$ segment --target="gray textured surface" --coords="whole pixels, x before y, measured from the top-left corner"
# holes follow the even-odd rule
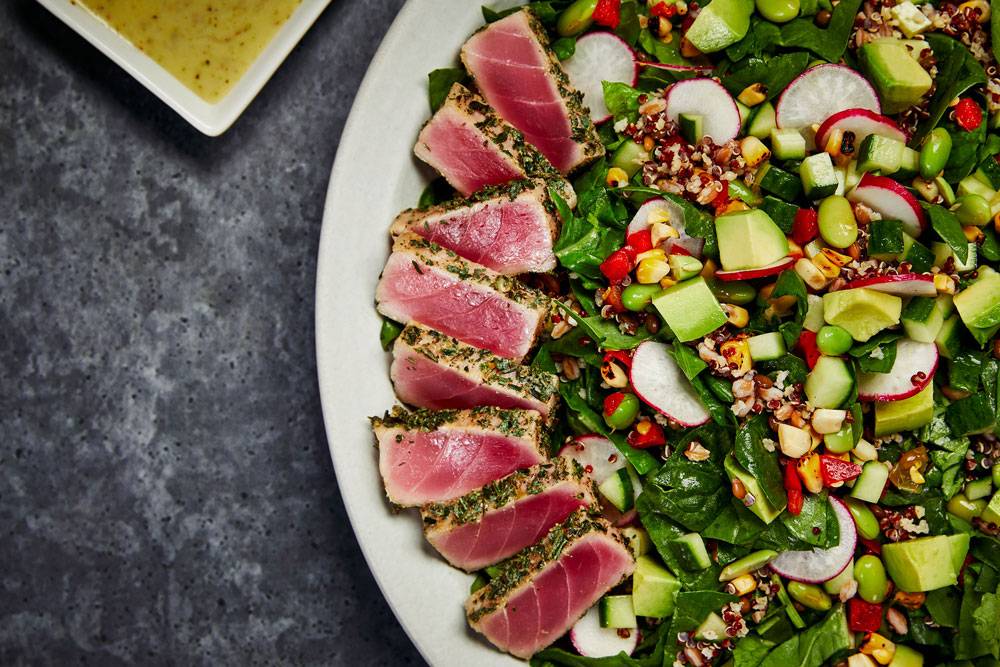
[[[330,465],[317,394],[312,336],[315,259],[326,185],[341,128],[368,61],[403,0],[336,0],[235,127],[218,140],[202,137],[109,61],[30,0],[0,2],[0,560],[0,664],[418,664],[420,660],[379,594],[347,523]]]

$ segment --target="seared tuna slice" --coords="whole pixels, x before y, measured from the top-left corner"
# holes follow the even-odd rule
[[[577,510],[566,521],[552,529],[543,541],[525,549],[501,565],[499,573],[487,585],[473,593],[466,604],[466,612],[471,626],[499,648],[521,658],[527,658],[558,639],[602,596],[632,573],[635,560],[618,531],[605,520],[589,517],[585,510]]]
[[[470,410],[425,411],[408,412],[399,408],[382,418],[374,418],[372,422],[379,448],[379,468],[390,501],[401,506],[415,506],[457,498],[505,476],[516,470],[538,464],[546,459],[545,431],[539,414],[528,411],[512,411],[489,407],[481,407]]]
[[[546,418],[553,412],[558,398],[558,379],[554,374],[517,364],[420,325],[412,324],[405,327],[394,343],[391,376],[398,398],[403,402],[416,407],[433,409],[470,408],[479,405],[489,405],[503,408],[534,410]]]
[[[527,287],[515,280],[463,259],[454,253],[410,231],[397,237],[376,290],[378,309],[383,315],[404,324],[416,321],[470,344],[519,362],[530,350],[549,313],[550,301],[543,293]]]
[[[582,95],[572,87],[556,56],[548,49],[544,28],[529,10],[521,10],[486,26],[467,41],[462,50],[462,59],[485,99],[561,172],[566,174],[602,155],[604,149],[587,111],[582,104]]]
[[[520,132],[499,117],[496,112],[479,96],[457,83],[452,88],[445,102],[421,130],[414,151],[417,157],[435,169],[461,194],[467,196],[484,187],[501,184],[531,176],[558,176],[557,172],[541,153],[525,141]]]
[[[471,572],[501,561],[543,538],[553,526],[563,521],[578,508],[589,508],[594,515],[601,511],[595,496],[592,480],[577,462],[564,457],[558,458],[512,474],[458,499],[445,503],[428,504],[421,508],[425,533],[428,541],[453,565]]]
[[[549,193],[550,186],[565,199],[575,203],[574,191],[565,180],[526,180],[489,188],[475,195],[471,201],[460,200],[425,209],[409,209],[399,214],[392,227],[393,236],[410,231],[453,251],[467,259],[506,275],[551,271],[557,266],[552,247],[557,236],[558,216]]]

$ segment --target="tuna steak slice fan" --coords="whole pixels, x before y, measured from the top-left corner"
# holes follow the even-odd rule
[[[558,396],[558,380],[556,375],[502,358],[418,324],[411,324],[405,327],[394,343],[391,376],[397,396],[403,402],[415,407],[437,409],[471,408],[481,404],[505,408],[535,410],[545,419],[554,411]]]
[[[429,542],[453,565],[471,572],[499,562],[544,537],[553,526],[563,521],[575,510],[587,507],[594,515],[600,512],[592,481],[577,461],[563,457],[557,457],[551,461],[518,471],[456,500],[425,505],[421,510],[425,534]]]
[[[560,175],[539,151],[526,142],[522,134],[506,122],[479,96],[457,83],[452,88],[445,102],[424,126],[420,133],[414,149],[415,155],[435,169],[462,195],[467,196],[485,187],[534,176],[550,177]]]
[[[401,506],[415,506],[458,498],[522,468],[529,467],[546,460],[543,423],[538,413],[527,411],[510,411],[486,406],[469,410],[407,412],[398,408],[385,417],[371,419],[379,448],[379,467],[389,501]]]
[[[392,226],[393,235],[411,231],[456,253],[462,257],[505,275],[551,271],[557,266],[553,248],[560,224],[555,204],[549,192],[550,188],[571,205],[576,202],[573,190],[564,179],[549,180],[522,180],[480,191],[470,201],[458,200],[425,209],[408,209],[398,216]]]
[[[463,47],[461,57],[483,97],[508,122],[515,127],[562,173],[566,174],[604,154],[604,149],[582,100],[582,94],[573,89],[566,74],[555,55],[548,48],[544,28],[530,10],[521,10],[486,26],[471,37]]]
[[[487,585],[473,593],[465,605],[470,625],[500,649],[525,659],[557,640],[602,596],[632,573],[635,561],[619,532],[605,520],[589,517],[584,510],[577,510],[563,523],[553,528],[541,542],[523,550],[500,566],[500,571]]]
[[[547,322],[551,303],[543,293],[525,286],[518,281],[461,258],[456,254],[410,231],[397,237],[376,290],[377,310],[387,317],[403,324],[418,322],[468,343],[518,362],[531,350],[540,331]]]

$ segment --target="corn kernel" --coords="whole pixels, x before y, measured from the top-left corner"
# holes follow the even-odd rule
[[[652,225],[658,223],[667,223],[671,222],[671,217],[669,211],[664,208],[658,208],[651,212],[647,218],[647,222]]]
[[[799,458],[807,454],[811,448],[811,437],[807,430],[787,424],[782,423],[778,425],[778,431],[779,445],[782,453],[791,458]]]
[[[769,309],[772,315],[780,317],[786,316],[790,314],[792,310],[797,304],[797,298],[791,295],[787,295],[771,300],[770,299]]]
[[[841,149],[843,141],[843,131],[838,128],[832,131],[823,149],[826,152],[833,158],[839,157],[841,153]]]
[[[999,233],[1000,233],[1000,213],[997,213],[993,218],[994,230]]]
[[[647,152],[651,152],[655,147],[655,140],[650,136],[648,136],[643,139],[643,149]]]
[[[796,465],[796,470],[800,477],[804,487],[811,493],[820,493],[823,488],[823,481],[821,471],[819,454],[811,453],[807,456],[801,457]]]
[[[965,238],[971,243],[980,241],[985,236],[979,227],[973,225],[969,225],[962,228]]]
[[[664,259],[650,258],[639,262],[636,271],[636,279],[639,284],[652,284],[657,283],[670,273],[670,266]]]
[[[823,275],[829,279],[836,278],[840,273],[840,267],[835,264],[822,253],[812,258],[811,261],[820,271]]]
[[[735,595],[740,596],[746,595],[756,590],[758,584],[755,578],[750,574],[745,574],[731,580],[728,585],[732,587]]]
[[[814,290],[820,290],[827,286],[829,280],[812,261],[805,258],[800,258],[796,263],[794,267],[796,272],[808,286]]]
[[[679,238],[679,233],[675,228],[664,222],[655,222],[650,225],[650,232],[651,240],[653,247],[658,246],[664,241],[670,238]]]
[[[628,175],[624,170],[618,167],[613,167],[608,170],[606,179],[606,183],[608,187],[616,188],[623,187],[628,184]]]
[[[788,239],[789,256],[796,258],[800,258],[804,256],[804,253],[802,247],[792,239]]]
[[[700,50],[698,50],[685,36],[681,41],[680,51],[682,56],[686,58],[694,58],[702,55]],[[682,14],[679,7],[678,8],[678,14]],[[686,15],[686,6],[684,12]]]
[[[752,361],[749,352],[749,346],[745,338],[735,338],[725,342],[720,346],[719,351],[723,358],[727,361],[735,376],[743,375],[750,370]]]
[[[665,289],[676,285],[678,281],[668,276],[660,279],[659,283],[660,287]]]
[[[863,654],[870,655],[880,664],[886,665],[891,662],[896,650],[895,644],[885,637],[877,633],[870,633],[859,649]]]
[[[955,294],[956,290],[954,282],[948,274],[939,273],[934,275],[933,282],[938,293],[943,294]]]
[[[723,208],[722,213],[728,213],[738,211],[743,211],[751,209],[746,203],[738,199],[734,199],[736,200],[732,200]]]
[[[967,10],[973,14],[974,20],[981,24],[985,23],[990,20],[991,12],[990,4],[982,0],[968,0],[959,5],[959,10],[964,12]],[[975,10],[979,10],[979,14],[974,14]]]
[[[820,253],[823,255],[834,264],[839,267],[847,266],[853,259],[848,255],[842,254],[830,248],[823,248]]]
[[[707,279],[714,277],[717,270],[717,267],[715,263],[712,259],[705,259],[703,263],[703,268],[700,274],[703,277]]]
[[[660,248],[654,248],[637,255],[637,263],[647,259],[657,259],[666,261],[667,258],[664,250]]]
[[[746,309],[736,305],[730,304],[722,304],[722,308],[726,313],[728,323],[737,328],[743,328],[747,326],[749,322],[749,314]]]
[[[767,87],[762,83],[754,83],[747,87],[739,94],[737,99],[746,106],[752,107],[762,103],[766,100]]]
[[[756,167],[770,157],[771,153],[761,140],[753,136],[747,136],[741,141],[740,145],[741,153],[749,167]]]
[[[838,432],[841,428],[846,417],[846,411],[837,409],[816,409],[813,413],[811,420],[812,427],[820,434],[829,434]]]

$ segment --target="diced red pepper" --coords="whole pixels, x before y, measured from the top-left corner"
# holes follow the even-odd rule
[[[872,554],[880,556],[881,554],[881,549],[882,545],[879,542],[859,536],[859,539],[862,543],[867,551]]]
[[[645,252],[652,249],[651,231],[648,228],[629,235],[626,240],[627,246],[631,247],[637,254]]]
[[[662,18],[672,18],[677,12],[676,5],[666,0],[661,0],[649,6],[649,11],[650,15]]]
[[[599,268],[612,284],[616,284],[620,283],[627,277],[634,267],[635,263],[635,253],[630,247],[626,246],[611,253],[602,263]]]
[[[729,182],[724,180],[722,182],[723,188],[711,201],[711,203],[715,209],[717,215],[722,213],[724,208],[729,205],[732,200],[729,193]]]
[[[793,241],[802,247],[817,237],[819,232],[818,227],[818,214],[816,210],[810,209],[799,208],[794,217],[791,237]]]
[[[605,416],[609,416],[615,412],[624,399],[625,395],[623,392],[614,392],[606,397],[603,402],[603,413]]]
[[[826,486],[830,486],[839,482],[847,481],[855,478],[861,474],[861,465],[832,456],[823,454],[825,455],[820,455],[820,468],[823,481]]]
[[[620,284],[613,284],[603,292],[603,300],[604,304],[609,305],[615,313],[622,313],[627,311],[622,301],[622,295],[623,289]]]
[[[814,367],[822,354],[816,343],[816,333],[803,328],[796,345],[796,348],[803,356],[810,370]]]
[[[975,101],[970,98],[962,98],[955,107],[954,114],[955,122],[965,131],[970,132],[978,128],[982,122],[982,111]]]
[[[851,631],[856,632],[877,632],[881,625],[883,608],[881,604],[877,604],[869,603],[858,597],[853,597],[848,602],[848,624]]]
[[[795,464],[789,460],[784,466],[784,485],[788,499],[787,508],[792,515],[800,515],[803,505],[803,496],[801,480],[795,469]]]
[[[621,6],[621,0],[599,0],[592,15],[593,20],[596,24],[616,29],[620,22]]]
[[[636,448],[647,448],[661,446],[666,443],[665,433],[662,427],[654,421],[646,419],[641,419],[635,426],[629,434],[626,441],[632,446]]]

